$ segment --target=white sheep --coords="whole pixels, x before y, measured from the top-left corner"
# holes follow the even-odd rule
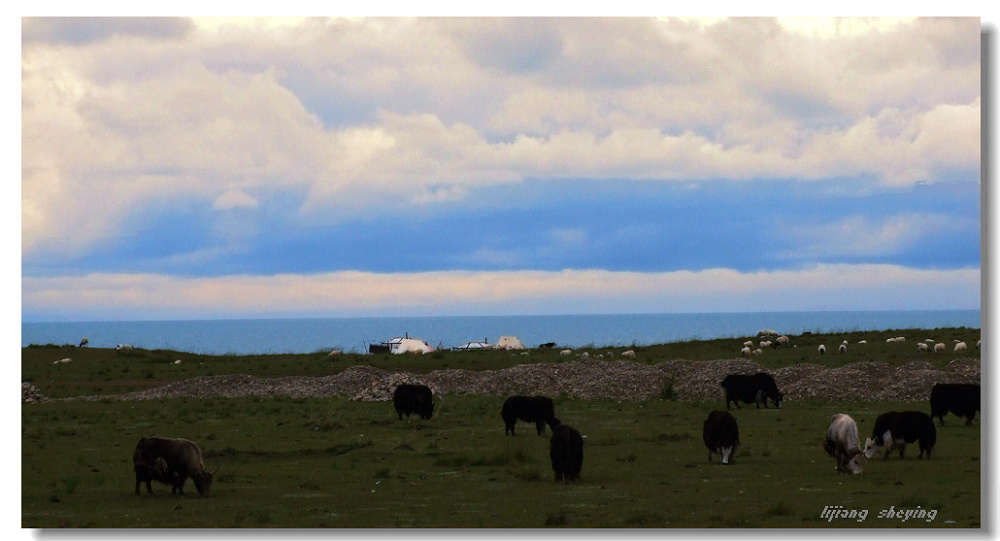
[[[589,358],[589,354],[588,352],[584,352],[580,354],[580,359],[584,360],[588,360]]]
[[[867,344],[867,340],[861,340],[857,343],[860,344]]]
[[[941,352],[945,351],[945,345],[942,343],[936,343],[934,347],[934,352]]]
[[[787,346],[789,342],[789,340],[788,336],[783,335],[778,337],[775,340],[776,346]]]
[[[743,347],[751,347],[754,345],[753,342],[754,341],[747,341],[743,343]]]
[[[925,352],[930,350],[928,344],[922,342],[917,344],[917,350],[918,352],[923,351]]]
[[[751,349],[748,347],[743,347],[741,351],[741,355],[744,357],[750,357],[752,353]]]
[[[70,358],[65,358],[58,360],[53,363],[54,364],[68,363],[72,362],[72,359]]]
[[[967,350],[967,346],[965,342],[957,342],[954,347],[954,351],[965,351]]]
[[[820,355],[825,355],[826,351],[825,345],[821,344],[818,347],[818,351]]]
[[[572,350],[570,349],[560,350],[560,356],[568,356],[572,354]]]
[[[621,355],[622,359],[626,358],[634,360],[636,357],[635,351],[633,350],[625,350]]]
[[[847,348],[846,344],[841,344],[839,347],[839,353],[841,354],[845,354],[847,350]]]
[[[981,339],[977,340],[976,348],[979,349],[980,349],[981,345]]]
[[[754,350],[753,349],[752,354],[755,356],[759,356],[763,354],[763,350],[759,348]]]

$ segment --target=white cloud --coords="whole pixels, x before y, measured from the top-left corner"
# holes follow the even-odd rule
[[[216,33],[253,30],[257,32],[271,32],[276,33],[293,32],[309,19],[301,17],[269,17],[265,18],[255,17],[196,17],[192,20],[199,29]]]
[[[908,185],[933,179],[935,175],[953,169],[979,170],[980,156],[980,101],[978,97],[973,103],[940,105],[927,112],[903,112],[896,110],[882,110],[877,116],[862,118],[847,129],[817,134],[801,152],[802,173],[809,171],[813,178],[835,175],[838,170],[845,175],[874,175],[888,185]]]
[[[832,223],[815,225],[797,223],[786,225],[786,233],[796,244],[794,251],[778,255],[799,260],[815,258],[860,257],[888,256],[910,250],[930,235],[944,232],[962,225],[952,223],[952,217],[941,214],[911,212],[887,217],[878,221],[857,215],[846,216]]]
[[[779,17],[778,21],[783,28],[815,38],[830,39],[839,37],[865,35],[874,32],[891,32],[901,25],[913,23],[914,17]]]
[[[257,208],[258,204],[258,200],[239,189],[232,189],[223,193],[213,201],[213,208],[220,210],[229,210],[239,208]]]
[[[56,277],[24,277],[22,281],[22,310],[25,314],[80,315],[97,319],[121,317],[132,318],[305,315],[346,316],[396,313],[400,315],[690,312],[979,308],[980,304],[980,272],[979,268],[941,271],[913,269],[891,265],[820,265],[802,270],[743,273],[727,269],[654,273],[614,272],[601,270],[389,273],[344,272],[310,275],[240,276],[193,278],[148,274],[134,275],[108,274]]]
[[[980,162],[979,19],[790,21],[750,18],[694,24],[689,21],[618,18],[521,20],[361,19],[289,19],[203,20],[169,36],[109,35],[95,42],[31,41],[22,46],[22,254],[82,250],[115,236],[144,205],[196,198],[225,209],[262,203],[237,195],[293,192],[305,194],[301,213],[306,219],[343,220],[466,196],[469,186],[542,178],[715,179],[869,177],[886,184],[912,184],[952,170],[975,170]]]
[[[164,71],[152,80],[106,84],[88,77],[86,68],[74,65],[75,56],[66,57],[60,67],[32,68],[51,61],[47,50],[38,52],[26,51],[22,91],[27,98],[22,109],[22,206],[24,210],[23,249],[26,254],[39,247],[58,252],[85,249],[89,244],[117,234],[129,217],[147,204],[192,197],[225,203],[229,190],[265,186],[275,189],[288,189],[322,176],[329,161],[329,136],[288,91],[275,84],[273,74],[215,74],[197,66]],[[52,81],[66,81],[53,90]]]

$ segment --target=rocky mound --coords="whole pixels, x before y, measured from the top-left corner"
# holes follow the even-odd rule
[[[39,402],[49,400],[38,389],[28,382],[22,382],[22,403],[28,403]]]
[[[428,385],[438,396],[453,394],[504,396],[517,394],[559,396],[584,399],[603,398],[634,401],[666,397],[681,400],[712,400],[722,396],[720,381],[728,374],[750,374],[762,371],[772,373],[786,399],[889,401],[927,401],[934,383],[979,383],[981,371],[979,359],[961,358],[953,361],[943,369],[937,369],[927,362],[914,362],[894,368],[885,363],[861,362],[833,368],[809,364],[799,364],[771,371],[750,359],[703,361],[676,360],[647,365],[629,361],[581,360],[556,364],[524,364],[500,370],[474,371],[455,369],[433,371],[424,375],[388,371],[365,365],[351,367],[335,375],[319,377],[286,377],[266,378],[244,375],[204,376],[133,393],[73,398],[87,400],[144,400],[181,397],[324,397],[341,396],[364,401],[388,401],[399,383],[420,383]],[[23,392],[23,402],[45,399],[29,383]]]

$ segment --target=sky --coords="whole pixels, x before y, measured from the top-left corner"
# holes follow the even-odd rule
[[[716,312],[827,310],[979,309],[981,304],[981,34],[986,27],[978,17],[831,18],[446,17],[388,18],[25,18],[20,20],[20,292],[22,321],[530,314]]]

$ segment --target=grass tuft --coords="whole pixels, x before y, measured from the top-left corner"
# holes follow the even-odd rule
[[[793,514],[793,509],[789,505],[784,502],[780,502],[770,507],[765,513],[765,515],[770,516],[787,516]]]
[[[544,526],[549,527],[567,527],[569,524],[568,519],[565,512],[560,512],[553,514],[549,515],[544,522]]]

